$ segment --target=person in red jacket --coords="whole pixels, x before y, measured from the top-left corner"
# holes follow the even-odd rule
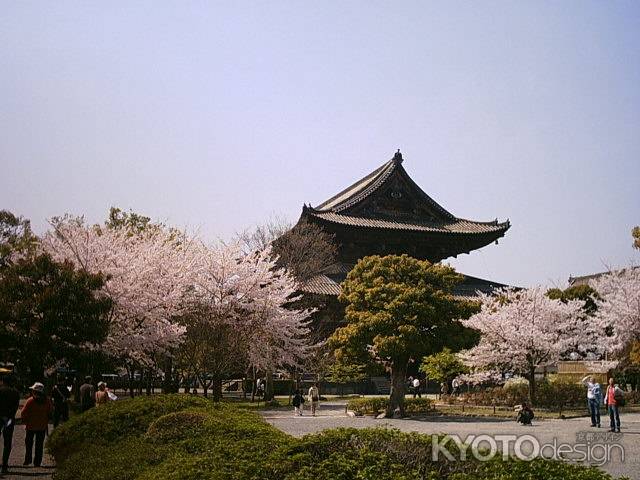
[[[24,466],[29,465],[33,462],[34,466],[40,466],[42,462],[44,441],[48,426],[49,418],[52,411],[52,404],[45,394],[43,383],[36,382],[30,388],[31,392],[31,396],[26,402],[21,411],[21,420],[26,429],[25,448],[25,455]],[[35,439],[35,456],[32,457],[33,445]]]
[[[605,405],[607,405],[610,418],[610,432],[620,432],[620,422],[619,409],[620,405],[623,401],[623,391],[614,382],[614,378],[609,378],[609,384],[606,391],[606,395],[604,401]]]

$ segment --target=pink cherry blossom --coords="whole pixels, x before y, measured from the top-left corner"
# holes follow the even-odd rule
[[[530,375],[535,368],[553,363],[559,360],[561,355],[572,349],[591,350],[602,343],[600,330],[596,328],[575,328],[585,320],[581,301],[570,301],[565,303],[548,298],[542,286],[524,290],[505,289],[492,296],[481,294],[481,311],[461,323],[480,332],[481,337],[477,346],[460,354],[464,361],[477,370],[517,374]]]
[[[605,340],[608,351],[615,354],[625,349],[631,342],[640,340],[640,267],[633,266],[622,270],[610,272],[591,281],[590,284],[598,293],[599,298],[596,298],[597,310],[595,318],[601,328],[610,330],[611,334]]]

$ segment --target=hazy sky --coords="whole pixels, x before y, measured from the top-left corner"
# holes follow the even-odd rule
[[[389,159],[398,147],[403,151],[407,171],[426,192],[457,216],[478,220],[511,219],[512,227],[501,241],[451,262],[462,272],[517,285],[564,283],[569,275],[586,274],[640,259],[631,248],[630,228],[640,222],[640,2],[537,1],[411,2],[368,1],[138,2],[32,2],[4,1],[0,12],[0,206],[30,218],[39,233],[47,227],[46,218],[66,212],[85,215],[91,221],[102,221],[111,205],[138,211],[178,226],[199,227],[203,236],[227,238],[276,214],[297,220],[303,203],[318,204]]]

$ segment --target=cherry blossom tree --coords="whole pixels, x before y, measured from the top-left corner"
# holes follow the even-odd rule
[[[640,267],[633,266],[618,271],[614,271],[592,280],[590,284],[598,293],[598,298],[595,298],[597,309],[595,317],[600,328],[611,334],[604,339],[608,351],[614,354],[622,352],[634,342],[640,340]]]
[[[122,359],[126,365],[150,365],[154,355],[167,352],[178,344],[185,328],[173,320],[185,307],[183,300],[186,291],[193,283],[195,260],[193,245],[194,241],[185,234],[162,228],[152,228],[135,232],[127,228],[113,228],[85,225],[82,219],[67,216],[51,220],[52,230],[46,233],[41,242],[43,249],[58,261],[70,261],[78,268],[93,273],[102,273],[106,279],[104,291],[113,301],[109,332],[106,340],[101,347],[113,356]]]
[[[243,350],[235,353],[237,357],[246,357],[247,364],[259,370],[269,370],[280,367],[298,366],[311,352],[308,342],[308,318],[312,311],[294,308],[292,304],[299,298],[295,294],[298,287],[292,276],[285,270],[277,267],[277,258],[272,255],[269,248],[247,254],[243,252],[238,244],[210,247],[201,244],[195,271],[193,287],[188,293],[187,302],[195,307],[200,314],[187,318],[187,329],[203,331],[203,323],[212,331],[229,331],[229,327],[234,331],[234,344]],[[230,346],[223,340],[229,336],[221,335],[215,338],[209,338],[210,348],[222,350]],[[216,367],[224,364],[214,355],[209,355],[209,372],[222,375]],[[217,396],[214,383],[214,398]]]
[[[135,366],[150,367],[159,356],[173,352],[182,342],[190,327],[192,335],[186,345],[200,349],[198,355],[185,355],[181,357],[204,359],[209,372],[216,374],[217,387],[220,394],[223,369],[243,362],[227,362],[221,352],[226,352],[259,369],[266,369],[296,365],[310,352],[307,343],[307,319],[311,312],[291,307],[297,298],[294,294],[298,288],[293,276],[277,265],[278,258],[267,248],[247,254],[237,244],[210,246],[179,231],[148,222],[146,217],[131,218],[111,215],[116,219],[103,226],[86,226],[82,219],[67,217],[52,220],[52,230],[42,238],[42,248],[55,259],[70,261],[78,268],[93,273],[102,273],[105,279],[104,292],[113,300],[108,337],[101,348],[123,361],[131,376]],[[215,335],[216,330],[226,335]]]
[[[522,375],[529,379],[530,399],[535,402],[535,368],[558,361],[563,352],[575,345],[586,350],[592,346],[602,344],[598,328],[577,330],[573,327],[584,314],[583,302],[575,300],[563,302],[549,298],[543,288],[537,287],[526,290],[504,289],[491,296],[483,294],[479,295],[482,306],[480,312],[461,322],[465,325],[480,332],[480,341],[477,346],[462,353],[461,356],[466,364],[477,370],[504,372]]]

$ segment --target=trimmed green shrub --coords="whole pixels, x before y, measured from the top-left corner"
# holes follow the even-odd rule
[[[472,473],[457,473],[450,476],[448,480],[520,480],[524,479],[531,480],[548,480],[552,479],[565,480],[613,480],[611,476],[594,467],[584,467],[563,462],[540,459],[535,459],[531,461],[508,461],[494,460],[477,464],[477,470]]]
[[[48,440],[47,446],[51,454],[56,458],[63,458],[86,447],[87,444],[110,445],[126,437],[142,435],[154,420],[166,414],[183,410],[192,407],[203,407],[210,406],[211,402],[201,397],[175,394],[150,397],[140,397],[115,401],[88,411],[83,414],[72,416],[69,421],[64,423],[55,429]]]
[[[458,396],[443,396],[442,401],[449,404],[463,403],[471,405],[488,406],[503,406],[510,407],[526,402],[530,402],[527,381],[523,382],[509,382],[503,387],[496,387],[465,393]],[[536,382],[537,394],[535,406],[557,410],[569,407],[581,407],[586,405],[586,387],[580,384],[557,379],[553,381],[544,380]]]
[[[347,466],[365,457],[378,466],[385,466],[389,471],[402,472],[410,478],[430,478],[434,474],[440,475],[458,471],[467,471],[470,464],[466,462],[448,462],[443,456],[440,462],[432,462],[432,447],[431,436],[414,433],[404,433],[397,430],[382,428],[365,429],[342,428],[325,431],[304,437],[287,451],[286,455],[292,463],[292,471],[317,472],[317,466],[324,462],[326,467],[327,463],[344,462]],[[454,443],[450,442],[447,446],[452,454],[456,455],[459,451]],[[374,476],[364,476],[361,478],[378,478]],[[386,477],[379,478],[406,478],[404,477]],[[397,470],[397,465],[403,468]]]
[[[183,411],[168,414],[158,418],[150,424],[144,437],[152,443],[158,443],[175,442],[187,439],[195,434],[200,434],[204,432],[204,426],[209,416],[206,412],[198,411]]]
[[[526,462],[517,460],[482,462],[472,460],[448,462],[443,455],[437,462],[432,460],[432,436],[387,429],[334,429],[296,439],[267,424],[258,414],[226,404],[215,404],[202,398],[172,395],[123,400],[81,414],[55,430],[48,444],[57,461],[56,480],[274,480],[414,480],[514,480],[525,478],[532,480],[611,480],[610,476],[598,470],[545,460]],[[457,448],[452,441],[446,447],[455,457]],[[430,405],[423,398],[413,404]]]
[[[385,411],[389,403],[389,397],[365,397],[350,399],[347,404],[347,408],[359,415],[375,415]],[[417,398],[413,399],[405,399],[405,412],[408,414],[424,414],[433,411],[433,402],[427,398]]]

